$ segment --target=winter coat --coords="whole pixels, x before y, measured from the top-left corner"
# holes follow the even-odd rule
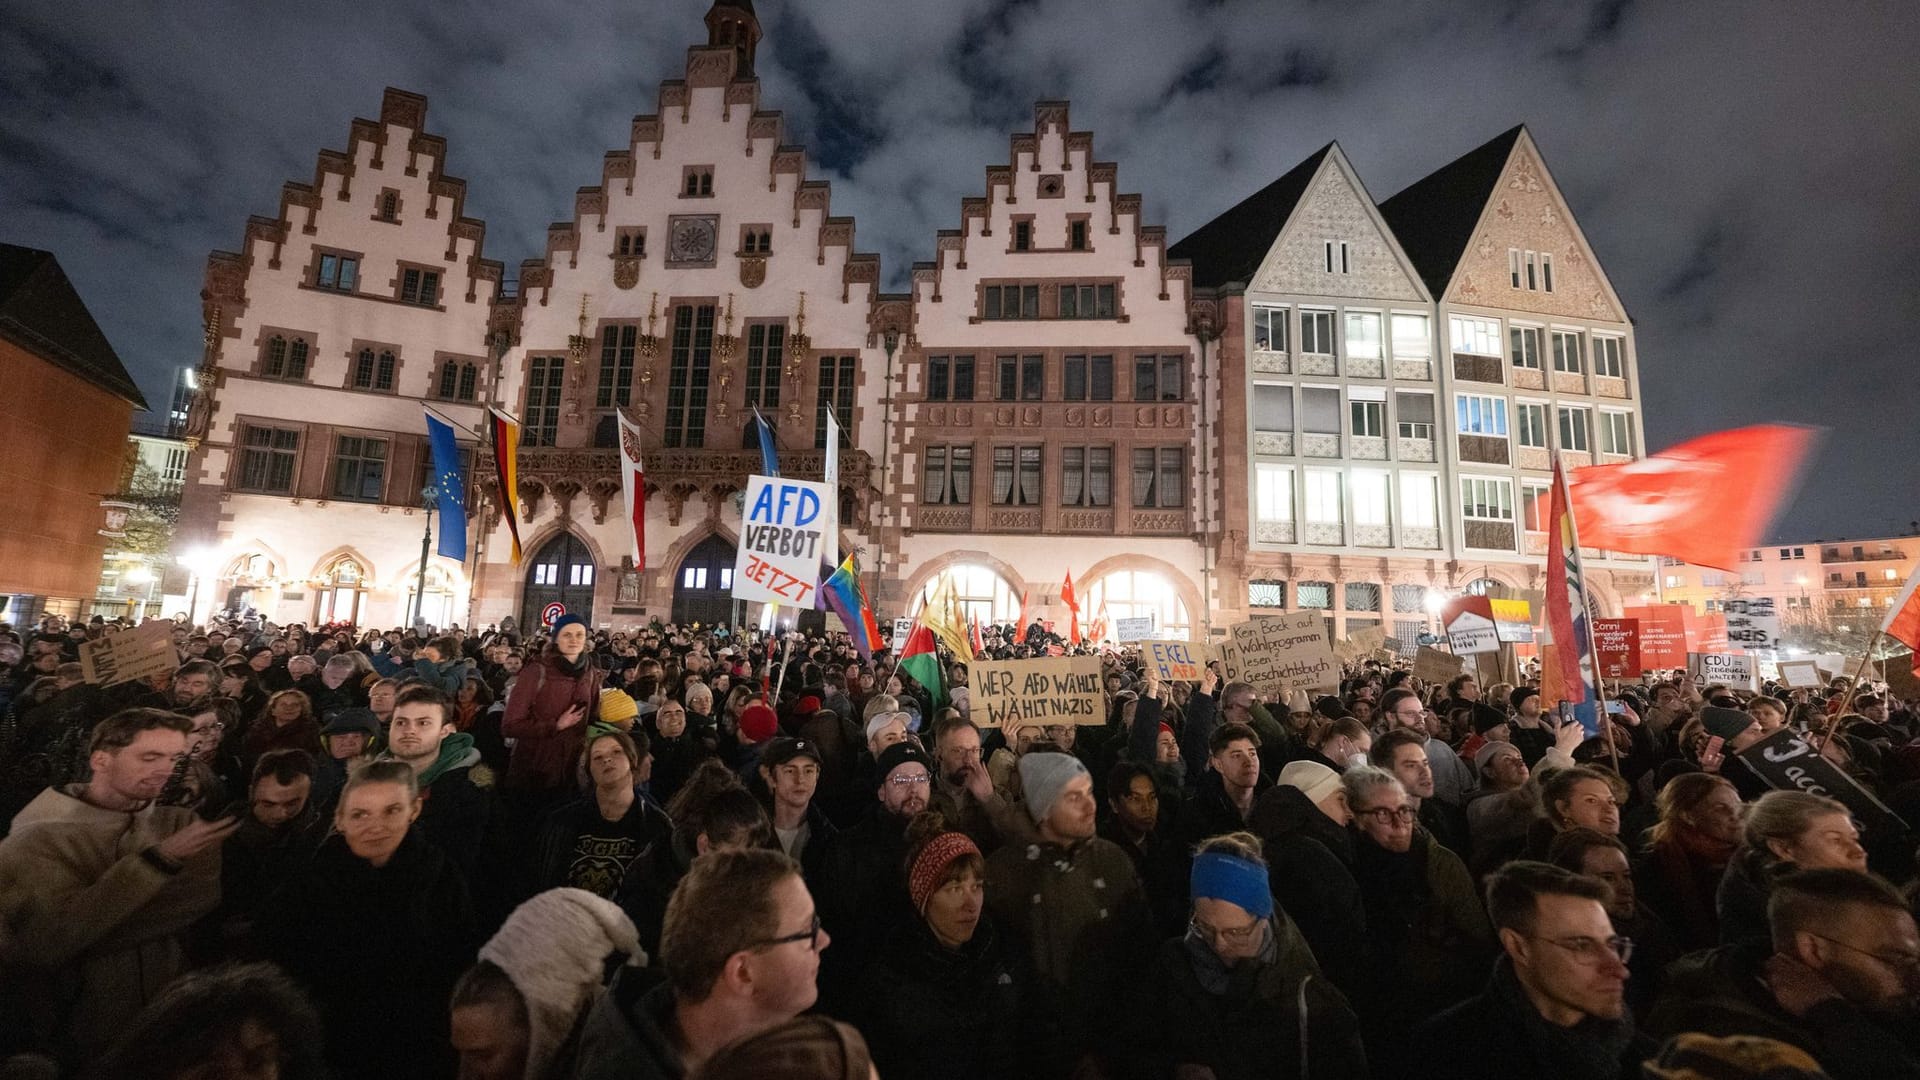
[[[1190,850],[1176,834],[1173,823],[1163,818],[1142,843],[1135,843],[1116,819],[1110,817],[1099,824],[1099,835],[1117,845],[1129,856],[1142,883],[1150,908],[1154,939],[1161,939],[1182,933],[1190,916],[1189,906]]]
[[[846,1003],[856,981],[874,951],[898,927],[914,916],[906,887],[906,821],[890,813],[876,800],[860,823],[834,836],[822,851],[811,887],[822,923],[833,937],[833,945],[823,953],[820,983],[823,1006],[830,1012]]]
[[[1792,864],[1780,861],[1764,850],[1743,848],[1734,855],[1724,872],[1715,895],[1715,907],[1719,922],[1719,943],[1723,945],[1743,943],[1766,944],[1772,939],[1767,914],[1767,903],[1775,879],[1797,868]]]
[[[1913,1016],[1897,1018],[1873,1012],[1841,999],[1825,1000],[1797,1018],[1781,1007],[1763,982],[1764,966],[1772,951],[1769,945],[1742,942],[1684,956],[1669,967],[1665,987],[1646,1024],[1651,1034],[1663,1038],[1684,1032],[1698,1032],[1713,1036],[1756,1035],[1795,1045],[1816,1059],[1833,1080],[1876,1080],[1920,1076],[1920,1048],[1915,1045]]]
[[[1445,741],[1430,737],[1424,745],[1434,778],[1435,792],[1434,798],[1455,808],[1464,808],[1477,783],[1471,768]]]
[[[437,759],[417,775],[423,808],[417,825],[427,840],[452,859],[465,879],[477,882],[475,874],[483,853],[494,802],[494,776],[482,763],[471,736],[457,731],[443,738]]]
[[[1677,843],[1651,844],[1633,866],[1638,902],[1656,912],[1677,932],[1682,953],[1713,947],[1721,941],[1715,891],[1725,872],[1724,867],[1708,863],[1689,853]]]
[[[1026,978],[990,916],[983,916],[971,940],[957,949],[941,945],[921,918],[897,927],[860,976],[855,1006],[850,1015],[866,1040],[880,1075],[941,1080],[970,1080],[977,1077],[1021,1078],[1033,1075],[1036,1017],[1022,1005],[1027,991]]]
[[[1177,831],[1183,842],[1193,845],[1214,836],[1248,830],[1248,823],[1225,791],[1224,784],[1218,772],[1208,767],[1180,808]],[[1273,785],[1262,776],[1256,779],[1254,802]]]
[[[583,653],[584,666],[572,671],[561,653],[551,647],[536,661],[527,663],[509,696],[501,727],[504,735],[515,740],[505,786],[510,790],[573,791],[574,771],[588,726],[597,718],[599,693],[605,672]],[[583,721],[563,730],[555,726],[574,704],[586,707]]]
[[[29,1006],[27,1021],[41,1042],[71,1062],[106,1048],[150,999],[185,967],[181,938],[188,927],[219,903],[220,852],[211,850],[172,873],[142,855],[195,819],[190,809],[153,806],[131,813],[102,809],[84,801],[77,788],[45,790],[20,812],[0,849],[0,983],[14,986]]]
[[[250,954],[254,931],[270,896],[306,869],[330,829],[332,820],[310,799],[300,815],[278,827],[270,828],[249,814],[223,845],[220,907],[223,937],[229,946],[228,951]]]
[[[1365,906],[1352,867],[1354,841],[1350,832],[1326,816],[1299,788],[1278,785],[1260,796],[1250,821],[1253,831],[1263,839],[1271,887],[1277,901],[1298,927],[1328,978],[1349,996],[1359,991],[1364,979],[1367,946]]]
[[[1219,992],[1207,989],[1195,965],[1218,964],[1207,945],[1178,936],[1160,945],[1147,978],[1139,980],[1131,1030],[1140,1052],[1130,1056],[1121,1073],[1146,1079],[1172,1076],[1179,1065],[1199,1065],[1211,1069],[1216,1080],[1267,1080],[1271,1078],[1309,1078],[1313,1080],[1364,1080],[1368,1072],[1357,1016],[1341,992],[1290,949],[1271,948],[1267,955],[1240,962],[1225,972],[1226,984]],[[1275,920],[1275,935],[1298,935],[1284,920]]]
[[[590,793],[553,810],[540,824],[536,849],[536,891],[565,887],[577,887],[618,903],[626,880],[656,846],[668,843],[674,826],[664,812],[637,793],[625,816],[617,824],[603,819],[595,796]],[[618,833],[621,841],[608,842]],[[589,837],[603,838],[590,844]]]
[[[1589,1016],[1570,1028],[1549,1023],[1533,1005],[1512,970],[1510,961],[1502,956],[1484,992],[1433,1017],[1413,1033],[1412,1044],[1419,1051],[1419,1076],[1444,1080],[1640,1080],[1641,1064],[1657,1052],[1657,1043],[1635,1029],[1629,1016],[1615,1022]]]
[[[417,830],[411,830],[383,868],[355,856],[337,834],[324,842],[310,865],[270,902],[261,927],[268,955],[295,976],[320,1010],[327,1039],[327,1054],[339,1078],[451,1077],[453,1061],[448,1042],[448,998],[459,973],[471,964],[480,936],[465,882],[455,864]]]
[[[319,721],[342,709],[368,706],[368,694],[361,685],[357,676],[351,676],[339,686],[334,688],[327,687],[321,674],[317,672],[300,680],[295,687],[307,695],[311,704],[313,714]]]
[[[464,687],[467,680],[474,672],[474,661],[463,658],[455,658],[436,663],[422,656],[413,662],[412,671],[416,673],[419,681],[452,695],[456,694]]]
[[[622,968],[607,992],[594,1005],[584,1021],[575,1058],[574,1080],[681,1080],[687,1073],[675,1043],[675,1003],[670,985],[661,969]]]

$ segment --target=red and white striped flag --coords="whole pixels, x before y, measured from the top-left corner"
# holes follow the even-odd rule
[[[644,551],[645,481],[641,450],[641,430],[621,411],[616,411],[620,433],[621,473],[626,519],[630,524],[633,565],[636,570],[644,570],[646,564]]]

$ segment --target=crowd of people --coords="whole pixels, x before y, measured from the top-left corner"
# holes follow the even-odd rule
[[[246,616],[172,629],[179,666],[156,678],[100,687],[85,680],[80,647],[122,626],[46,619],[0,639],[0,1076],[147,1078],[961,1078],[1808,1078],[1920,1077],[1920,935],[1914,920],[1920,744],[1916,706],[1840,677],[1817,691],[1701,685],[1681,671],[1609,688],[1619,708],[1593,733],[1541,698],[1537,679],[1484,686],[1470,674],[1428,686],[1399,664],[1349,663],[1337,688],[1270,698],[1208,665],[1197,682],[1165,682],[1127,646],[1069,646],[1101,656],[1106,706],[1102,723],[989,728],[969,712],[966,665],[945,654],[941,680],[923,686],[883,650],[863,659],[842,636],[666,625],[599,631],[571,615],[527,635],[511,624],[437,633],[274,625]],[[1820,754],[1893,812],[1866,817],[1824,794],[1773,789],[1741,752],[1785,726],[1809,733]],[[1040,629],[987,628],[987,656],[1025,656],[1065,646]]]

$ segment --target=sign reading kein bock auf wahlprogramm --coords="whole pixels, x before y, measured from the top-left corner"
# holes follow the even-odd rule
[[[745,496],[741,540],[738,547],[732,592],[735,599],[811,607],[820,575],[820,562],[825,543],[824,530],[832,525],[822,513],[830,505],[825,484],[775,477],[751,475]]]
[[[1315,610],[1255,619],[1232,627],[1229,633],[1239,652],[1239,671],[1235,677],[1253,685],[1261,694],[1271,697],[1297,690],[1333,689],[1339,685],[1341,669],[1332,652],[1325,625],[1325,617]]]
[[[1100,659],[1092,656],[1066,656],[1019,660],[994,661],[977,659],[969,668],[971,719],[982,727],[1005,728],[1029,725],[1097,725],[1106,723]]]

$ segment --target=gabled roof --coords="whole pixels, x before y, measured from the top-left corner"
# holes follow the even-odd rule
[[[1285,174],[1183,238],[1167,251],[1170,258],[1190,260],[1193,267],[1193,286],[1208,289],[1229,282],[1247,282],[1265,258],[1274,241],[1292,215],[1334,144],[1328,144]]]
[[[63,369],[110,392],[142,409],[148,408],[142,394],[52,253],[46,251],[0,243],[0,335]]]
[[[1519,124],[1409,186],[1379,205],[1380,211],[1435,298],[1442,298],[1515,146],[1525,129]]]

